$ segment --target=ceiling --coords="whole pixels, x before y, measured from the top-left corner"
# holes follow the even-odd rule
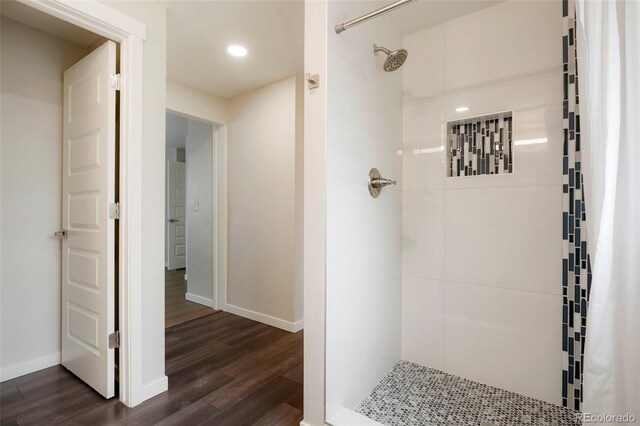
[[[302,72],[303,67],[304,19],[304,2],[300,0],[290,1],[166,1],[167,10],[167,74],[169,78],[225,98],[231,97]],[[226,52],[229,44],[239,44],[248,48],[248,55],[242,58],[232,57]]]
[[[90,46],[104,38],[96,34],[57,18],[14,0],[0,0],[0,14],[5,17],[50,34],[73,43],[83,46]]]
[[[188,119],[178,115],[167,112],[166,115],[166,133],[165,138],[167,147],[185,148],[186,144],[186,138],[188,130]]]
[[[216,1],[178,1],[164,0],[167,7],[167,73],[170,78],[224,98],[228,98],[303,72],[304,18],[304,0]],[[404,36],[496,4],[502,0],[421,0],[388,14],[383,19],[390,19]],[[249,52],[243,59],[230,56],[226,50],[229,44],[239,44],[245,46]],[[393,0],[364,0],[371,10],[390,4]]]
[[[160,2],[167,7],[167,73],[169,78],[224,98],[228,98],[303,72],[304,18],[304,0],[274,0],[246,1],[242,0],[212,1],[181,1],[165,0]],[[495,4],[500,0],[420,0],[391,13],[380,19],[390,19],[404,36]],[[13,0],[0,0],[0,10],[3,16],[36,28],[66,40],[85,46],[91,46],[101,40],[100,36],[56,18]],[[229,44],[241,44],[249,50],[247,57],[239,58],[230,56],[226,50]],[[372,11],[393,1],[367,0],[367,5]]]

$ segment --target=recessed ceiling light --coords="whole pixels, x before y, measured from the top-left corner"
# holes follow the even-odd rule
[[[455,112],[465,112],[469,110],[469,107],[464,106],[456,108]]]
[[[246,48],[242,46],[238,45],[231,45],[229,46],[228,46],[227,50],[230,55],[238,57],[242,57],[246,56],[248,52]]]

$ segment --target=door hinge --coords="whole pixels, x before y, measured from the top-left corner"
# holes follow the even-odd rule
[[[121,90],[121,74],[117,73],[115,74],[111,74],[109,79],[111,87],[116,90]]]
[[[119,348],[120,339],[120,335],[119,331],[115,331],[115,332],[110,334],[108,339],[108,343],[109,349],[112,349]]]
[[[110,203],[109,206],[109,218],[112,219],[119,219],[120,217],[120,213],[119,202],[114,202],[116,203]]]

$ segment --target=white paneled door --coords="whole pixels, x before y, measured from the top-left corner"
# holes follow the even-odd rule
[[[110,204],[115,202],[116,138],[116,97],[111,79],[116,71],[116,44],[108,41],[64,73],[62,217],[67,236],[62,243],[62,365],[106,398],[114,397],[114,349],[109,349],[109,335],[115,331],[115,216]]]
[[[172,270],[186,268],[186,250],[187,246],[186,227],[186,177],[185,162],[168,161],[167,203],[168,207],[167,216],[167,226],[168,262],[167,269]]]

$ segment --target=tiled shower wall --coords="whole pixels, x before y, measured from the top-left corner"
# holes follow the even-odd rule
[[[402,293],[402,359],[557,404],[561,403],[562,237],[562,99],[561,2],[507,1],[405,37],[403,44],[410,56],[403,68]],[[445,123],[502,111],[513,111],[513,173],[446,178]],[[454,111],[463,105],[470,109],[462,113]]]
[[[400,358],[401,264],[401,190],[390,186],[376,200],[370,197],[366,184],[369,170],[376,166],[386,178],[399,179],[403,160],[396,153],[402,149],[402,73],[385,73],[381,69],[383,59],[372,54],[373,41],[385,46],[398,46],[403,42],[388,19],[377,19],[339,36],[331,28],[329,36],[327,93],[328,99],[327,197],[326,321],[326,416],[329,421],[341,407],[353,409]],[[372,6],[367,2],[328,2],[329,23],[341,22],[370,11]]]

